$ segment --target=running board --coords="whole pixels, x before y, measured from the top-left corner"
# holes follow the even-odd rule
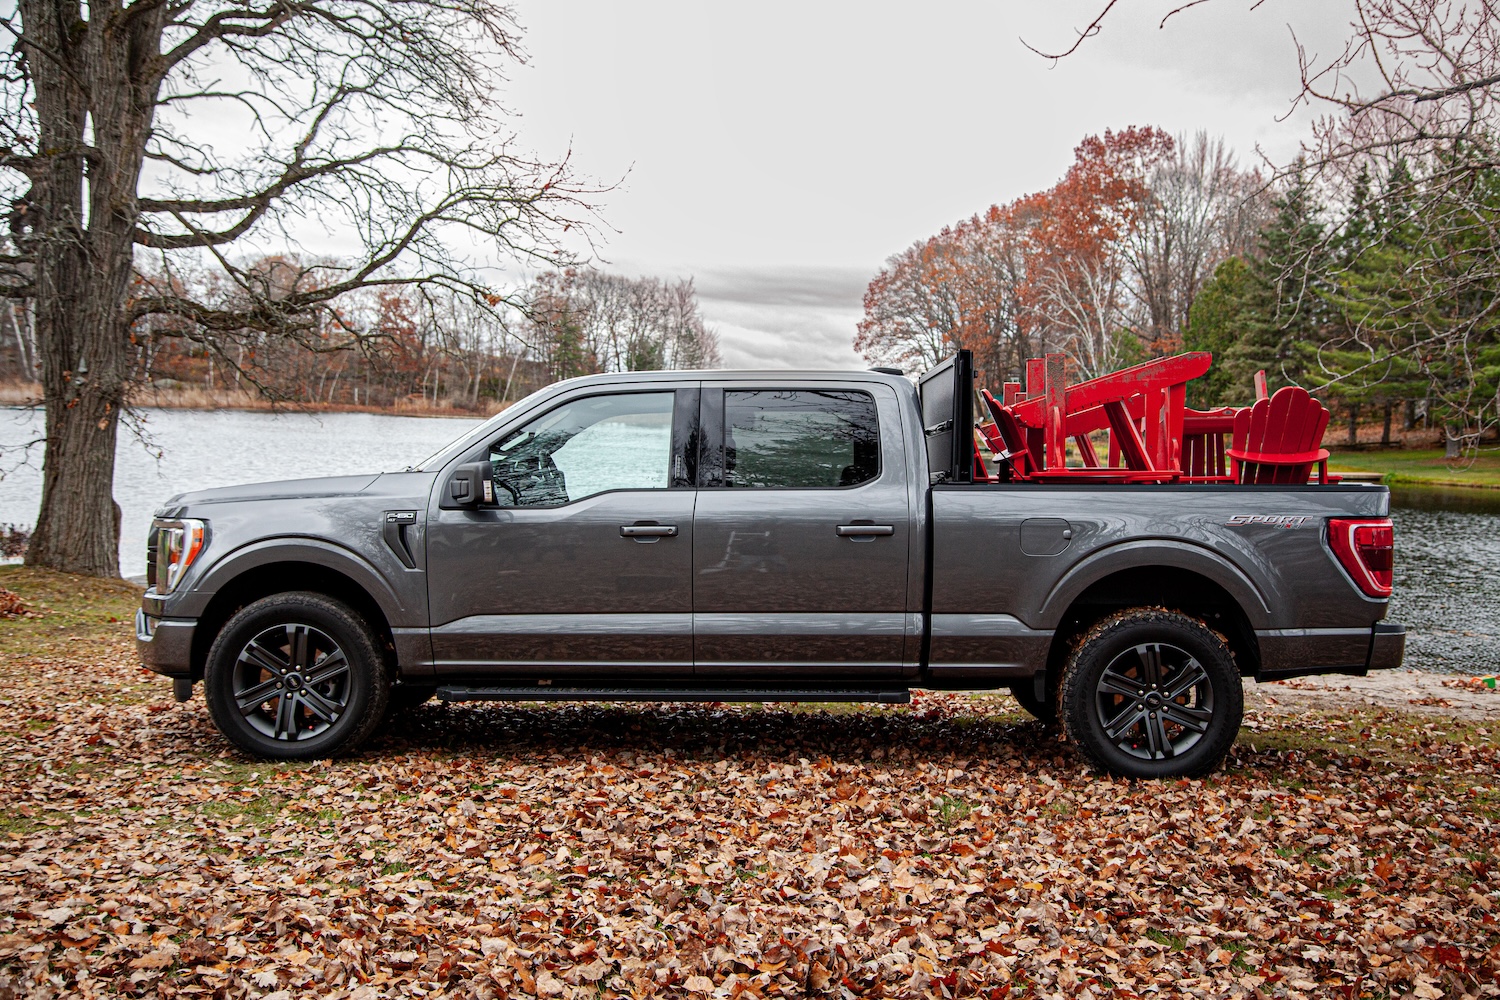
[[[886,704],[909,704],[910,694],[908,689],[808,689],[733,687],[720,688],[646,687],[614,688],[538,685],[495,687],[445,685],[437,688],[436,697],[445,702],[478,701],[727,702],[864,702]]]

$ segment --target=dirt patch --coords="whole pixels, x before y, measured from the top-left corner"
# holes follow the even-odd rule
[[[1272,714],[1296,714],[1311,710],[1333,713],[1369,708],[1388,709],[1468,720],[1500,720],[1500,691],[1482,687],[1451,676],[1410,670],[1379,671],[1364,677],[1328,675],[1259,684],[1251,680],[1245,683],[1245,708]]]

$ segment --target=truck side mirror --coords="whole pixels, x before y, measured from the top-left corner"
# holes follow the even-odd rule
[[[447,494],[440,506],[453,509],[494,503],[494,491],[490,463],[485,460],[460,466],[449,479],[447,486]]]

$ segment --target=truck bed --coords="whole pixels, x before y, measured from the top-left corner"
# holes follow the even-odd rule
[[[958,685],[1031,676],[1047,664],[1054,638],[1107,608],[1133,606],[1142,600],[1204,615],[1229,639],[1242,673],[1264,679],[1310,673],[1358,673],[1400,662],[1399,635],[1378,631],[1388,601],[1366,597],[1353,585],[1329,547],[1325,530],[1330,517],[1385,517],[1389,511],[1388,490],[1367,484],[1287,486],[1203,485],[1051,485],[1023,484],[937,485],[931,489],[930,632],[926,669],[933,681]]]

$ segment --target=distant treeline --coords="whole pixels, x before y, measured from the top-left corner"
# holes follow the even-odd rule
[[[516,295],[478,297],[457,289],[366,288],[340,296],[328,307],[281,325],[284,332],[266,335],[251,327],[222,329],[192,322],[191,316],[149,315],[136,322],[131,335],[133,398],[150,399],[153,392],[212,395],[235,391],[290,404],[372,407],[407,405],[468,410],[487,410],[563,378],[603,371],[714,367],[720,363],[718,335],[701,317],[692,281],[622,277],[587,268],[541,274]],[[40,370],[28,300],[0,301],[0,380],[36,382]],[[235,290],[218,291],[209,278],[141,271],[134,282],[141,295],[172,294],[233,309]],[[281,255],[255,261],[245,270],[274,294],[277,288],[302,290],[332,266]]]

